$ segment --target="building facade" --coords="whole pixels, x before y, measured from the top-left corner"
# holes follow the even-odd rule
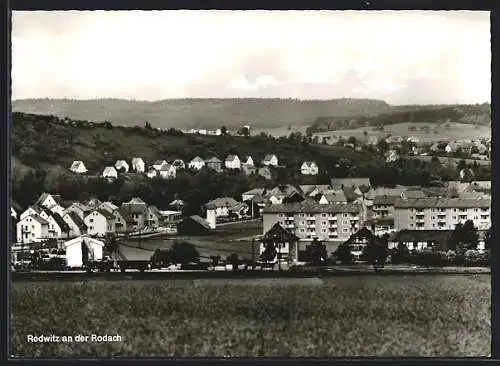
[[[398,200],[395,205],[395,230],[453,230],[456,224],[471,220],[479,230],[487,230],[491,225],[491,200],[483,198],[477,199],[445,198],[422,198],[416,199]]]
[[[356,204],[321,204],[314,202],[304,201],[299,203],[281,204],[266,206],[263,211],[263,230],[265,234],[274,225],[278,223],[284,228],[295,234],[301,240],[312,240],[315,238],[325,241],[341,241],[347,239],[361,227],[360,216],[361,207]]]

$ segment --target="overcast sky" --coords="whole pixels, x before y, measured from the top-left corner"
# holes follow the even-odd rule
[[[74,98],[81,99],[104,98],[121,98],[143,100],[195,97],[270,97],[312,99],[328,99],[345,97],[382,99],[391,104],[481,103],[490,101],[491,86],[490,77],[491,64],[489,12],[455,11],[174,11],[46,11],[20,12],[14,11],[12,17],[12,98]]]

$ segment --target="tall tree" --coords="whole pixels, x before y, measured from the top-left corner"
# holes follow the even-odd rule
[[[315,264],[319,264],[324,262],[327,258],[328,256],[326,246],[323,242],[320,241],[316,238],[314,238],[310,245],[309,244],[306,248],[306,255],[309,261]]]
[[[449,248],[455,250],[462,252],[469,249],[473,249],[477,248],[478,243],[479,239],[478,229],[474,225],[473,220],[467,220],[464,224],[458,223],[455,228],[450,235],[448,242]]]

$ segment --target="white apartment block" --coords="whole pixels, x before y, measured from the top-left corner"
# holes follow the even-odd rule
[[[321,204],[314,202],[305,201],[297,203],[271,205],[264,208],[263,215],[263,229],[264,235],[274,224],[278,223],[284,228],[293,233],[302,240],[308,241],[316,238],[323,241],[343,241],[348,239],[351,235],[359,230],[361,225],[360,220],[361,207],[356,204]]]
[[[399,200],[395,203],[395,230],[399,231],[404,229],[415,230],[453,230],[456,224],[463,223],[468,220],[473,221],[475,227],[481,230],[487,230],[491,225],[491,199],[485,198],[472,199],[450,198],[419,198],[415,199]]]

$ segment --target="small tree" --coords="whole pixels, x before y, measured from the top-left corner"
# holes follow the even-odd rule
[[[265,246],[264,250],[261,255],[261,260],[267,263],[275,260],[277,256],[277,252],[276,245],[272,242],[268,242],[264,244]]]
[[[227,262],[228,262],[232,264],[232,267],[233,271],[237,271],[240,261],[239,257],[237,253],[232,253],[229,257],[228,255]]]
[[[211,256],[210,258],[212,262],[212,264],[214,267],[218,265],[220,261],[221,257],[218,255],[216,256]]]
[[[349,264],[353,262],[354,258],[352,254],[351,250],[348,244],[344,243],[341,243],[337,249],[334,254],[337,258],[342,264]]]
[[[448,242],[449,248],[457,251],[458,252],[463,253],[467,250],[472,249],[476,249],[478,244],[479,238],[478,230],[474,225],[473,220],[467,220],[464,224],[458,223],[455,228],[450,235]]]
[[[226,134],[227,136],[227,128],[226,126],[222,126],[221,129],[221,135],[225,136]]]
[[[109,253],[111,255],[116,253],[118,249],[118,242],[115,234],[113,233],[108,233],[107,235],[106,233],[105,243],[104,247],[108,254]]]
[[[175,241],[170,251],[171,260],[175,263],[186,264],[193,262],[198,262],[200,257],[199,253],[194,245],[188,242],[184,241]]]
[[[308,246],[306,248],[306,255],[309,261],[315,264],[320,264],[327,260],[328,255],[325,244],[317,239],[318,238],[314,238],[313,242]]]
[[[406,263],[409,261],[410,253],[409,249],[408,248],[405,243],[401,243],[392,251],[391,256],[391,262],[394,264]]]
[[[486,231],[484,239],[485,248],[486,250],[490,250],[491,249],[492,233],[492,228],[490,225],[490,228]]]

